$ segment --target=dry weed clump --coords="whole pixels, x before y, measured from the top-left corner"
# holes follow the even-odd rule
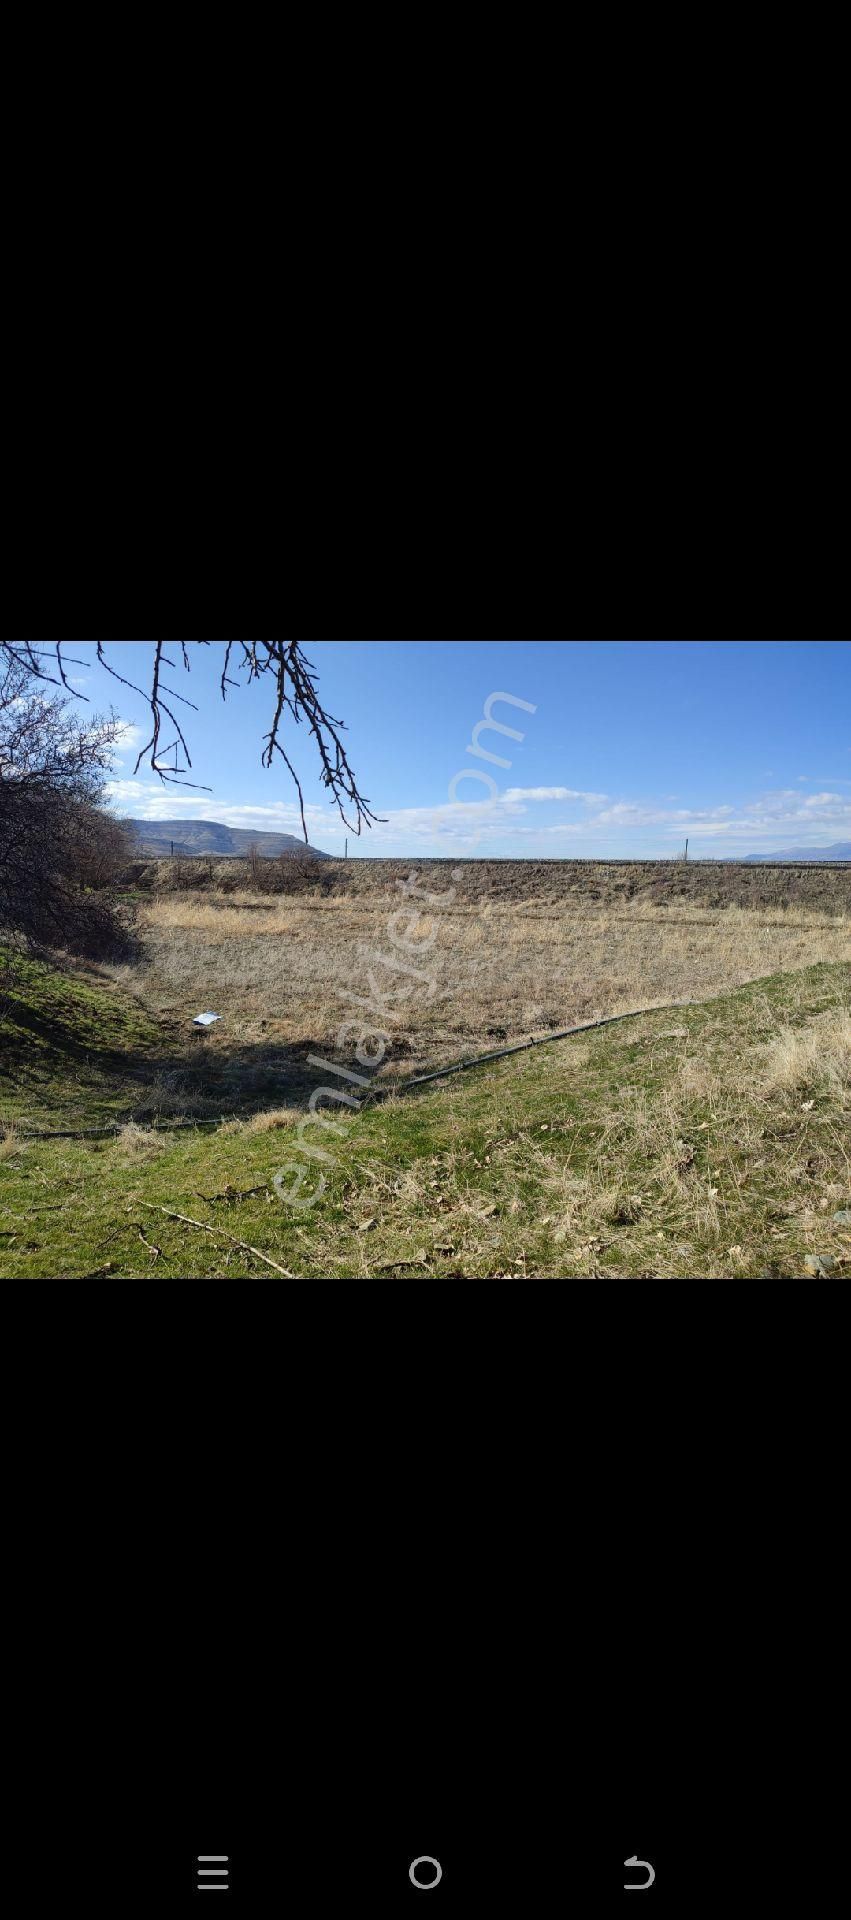
[[[819,1016],[802,1029],[783,1027],[770,1044],[763,1079],[765,1091],[796,1095],[825,1086],[841,1094],[851,1085],[851,1011],[841,1010]]]
[[[150,1158],[161,1151],[165,1143],[162,1136],[131,1121],[126,1123],[117,1132],[115,1145],[121,1158],[127,1162],[139,1162]]]
[[[23,1150],[24,1144],[13,1122],[0,1119],[0,1161],[10,1159]]]
[[[220,1131],[221,1136],[235,1133],[253,1135],[294,1127],[303,1117],[303,1113],[295,1108],[279,1108],[258,1113],[245,1120],[236,1119],[225,1122]]]

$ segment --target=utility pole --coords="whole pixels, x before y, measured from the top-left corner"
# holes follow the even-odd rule
[[[345,842],[345,849],[344,858],[347,859],[348,855],[347,851],[348,847],[348,841],[346,837]]]

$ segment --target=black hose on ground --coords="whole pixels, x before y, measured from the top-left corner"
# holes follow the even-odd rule
[[[669,1011],[692,1005],[693,1001],[685,1000],[613,1015],[535,1038],[461,1062],[427,1074],[411,1078],[400,1084],[385,1084],[370,1091],[364,1098],[364,1103],[394,1093],[401,1094],[413,1088],[508,1056],[617,1022],[654,1012]]]
[[[108,1137],[119,1132],[123,1126],[134,1123],[131,1115],[128,1120],[114,1122],[105,1127],[51,1132],[20,1132],[21,1139],[38,1141]],[[209,1119],[185,1119],[158,1122],[153,1121],[148,1124],[147,1131],[175,1131],[183,1129],[216,1128],[240,1116],[233,1114]]]
[[[692,1000],[682,1000],[609,1016],[534,1038],[421,1075],[415,1076],[400,1083],[386,1083],[369,1090],[358,1104],[362,1106],[392,1094],[401,1095],[415,1088],[496,1060],[612,1024],[651,1013],[672,1011],[693,1005]],[[75,1131],[22,1133],[20,1138],[28,1140],[51,1140],[107,1137],[118,1132],[127,1121],[114,1123],[106,1127]],[[215,1128],[239,1118],[238,1113],[214,1118],[151,1122],[148,1131],[175,1131],[186,1128]]]

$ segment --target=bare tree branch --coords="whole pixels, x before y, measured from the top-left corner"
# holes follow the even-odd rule
[[[234,660],[247,683],[271,676],[274,698],[271,725],[263,738],[262,763],[268,770],[280,755],[297,790],[305,843],[308,839],[303,786],[281,737],[287,716],[294,727],[305,721],[319,760],[321,781],[349,830],[358,835],[378,820],[358,786],[342,737],[346,726],[324,707],[317,690],[318,675],[303,651],[303,642],[293,639],[257,640],[225,640],[220,686],[223,699],[241,683],[228,672]],[[187,739],[168,702],[173,700],[198,709],[162,681],[162,670],[176,665],[163,651],[168,644],[180,645],[184,670],[191,670],[190,647],[220,644],[208,641],[155,641],[151,685],[147,691],[122,675],[110,660],[105,650],[109,642],[96,642],[98,660],[114,678],[147,701],[151,714],[151,735],[137,757],[134,775],[146,761],[163,782],[211,792],[182,777],[192,765]],[[0,654],[15,659],[29,674],[61,684],[77,697],[85,697],[65,679],[62,643],[18,642],[0,642]],[[184,751],[186,766],[164,766],[161,758],[177,744]],[[165,717],[172,723],[177,741],[162,749],[161,736]],[[60,680],[46,670],[48,662],[55,663]]]
[[[87,696],[68,683],[65,673],[65,664],[87,665],[86,662],[64,654],[63,649],[66,644],[60,641],[45,643],[30,641],[8,641],[1,644],[0,651],[10,660],[16,660],[34,677],[54,685],[62,685],[75,697],[87,700]],[[59,677],[46,671],[45,663],[48,659],[55,660]]]
[[[160,687],[160,672],[163,664],[173,667],[174,663],[163,658],[164,640],[158,640],[155,645],[152,686],[149,695],[145,695],[142,689],[121,675],[106,657],[103,641],[97,641],[97,655],[100,662],[111,675],[143,698],[148,698],[152,716],[152,736],[139,753],[134,769],[134,775],[138,773],[143,760],[148,756],[150,765],[164,783],[184,785],[193,789],[211,792],[211,788],[184,780],[179,776],[186,770],[181,768],[165,769],[158,764],[159,742],[163,714],[171,720],[186,757],[187,766],[191,767],[191,757],[180,726],[164,699]],[[172,695],[170,689],[166,689],[172,697],[183,700],[182,696]],[[191,701],[183,702],[198,711]]]

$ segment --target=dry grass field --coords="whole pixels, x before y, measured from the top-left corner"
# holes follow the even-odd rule
[[[161,1022],[174,1054],[160,1090],[164,1106],[191,1095],[196,1111],[303,1102],[318,1080],[309,1053],[391,1082],[478,1052],[628,1009],[700,1001],[753,980],[851,956],[851,868],[845,873],[685,866],[626,868],[528,862],[423,863],[415,869],[398,862],[323,862],[314,886],[293,896],[253,894],[244,889],[244,863],[151,862],[131,908],[140,945],[139,962],[111,971]],[[383,1058],[372,1070],[356,1060],[359,1004],[373,1003],[359,1018],[371,1031],[364,1056],[377,1050],[376,1027],[386,1032]],[[201,1039],[188,1030],[192,1015],[207,1008],[222,1015],[220,1023]],[[402,891],[412,871],[420,893],[439,897],[433,906]],[[417,908],[422,917],[414,930],[406,917]],[[186,885],[187,876],[207,883],[201,891]]]

